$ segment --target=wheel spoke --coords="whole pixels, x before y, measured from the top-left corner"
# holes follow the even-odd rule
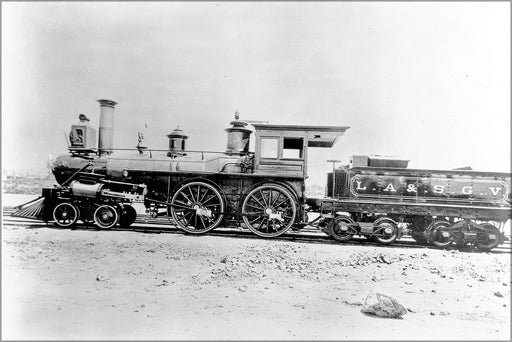
[[[179,201],[176,200],[173,204],[173,206],[174,206],[186,209],[191,209],[191,206],[190,205],[183,202]],[[178,205],[175,204],[177,203]]]
[[[192,199],[191,201],[190,198],[182,191],[178,193],[180,194],[179,195],[183,196],[189,203],[193,203]]]
[[[256,197],[257,196],[253,196],[249,199],[251,199],[255,201],[263,208],[265,208],[265,205],[260,202]]]
[[[260,211],[264,212],[264,207],[259,207],[248,204],[247,205],[247,206],[255,209],[262,210]]]
[[[194,214],[192,214],[194,213],[190,211],[184,214],[184,218],[186,218],[187,215],[191,215],[190,216],[187,220],[185,225],[187,226],[191,224],[190,223]]]
[[[276,208],[280,208],[281,205],[286,202],[290,200],[287,198],[285,198],[285,199],[278,204],[279,205],[273,206]]]
[[[202,195],[198,201],[199,203],[203,203],[203,200],[208,193],[209,191],[209,189],[205,189],[205,190]],[[198,197],[199,199],[199,196]]]
[[[201,215],[199,215],[200,221],[203,227],[203,229],[206,228],[206,225]]]
[[[251,226],[254,222],[255,222],[261,218],[261,216],[257,216],[254,220],[250,221]]]
[[[274,200],[271,205],[271,207],[275,207],[276,208],[280,206],[278,205],[276,206],[275,204],[277,201],[282,195],[282,193],[280,192],[278,192],[278,195]]]
[[[192,202],[194,202],[192,203],[196,202],[196,198],[195,198],[190,186],[188,186],[187,189],[190,195],[193,200]]]
[[[201,202],[203,206],[207,203],[213,199],[217,197],[215,194],[213,195],[203,202]]]
[[[263,193],[261,189],[259,192],[261,195],[261,199],[263,200],[264,204],[265,207],[269,206],[268,205],[266,201]]]

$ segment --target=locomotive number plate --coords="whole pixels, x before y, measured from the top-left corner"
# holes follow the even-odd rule
[[[496,239],[496,236],[493,234],[489,234],[489,239],[494,240]]]
[[[448,232],[442,232],[442,237],[448,238],[449,236],[450,238],[450,233]]]

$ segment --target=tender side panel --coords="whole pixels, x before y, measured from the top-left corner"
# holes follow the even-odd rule
[[[372,168],[356,168],[336,171],[334,197],[332,187],[332,172],[328,176],[328,186],[327,190],[328,196],[340,199],[346,198],[361,201],[368,200],[373,201],[425,203],[434,203],[489,206],[496,207],[510,207],[510,175],[502,173],[487,174],[483,173],[455,173],[451,171],[425,171],[395,170]]]

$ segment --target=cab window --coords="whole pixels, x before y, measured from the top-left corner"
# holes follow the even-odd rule
[[[283,138],[283,159],[302,159],[303,157],[303,138],[285,138],[287,137]]]
[[[261,158],[272,158],[276,159],[278,156],[278,138],[261,138]]]

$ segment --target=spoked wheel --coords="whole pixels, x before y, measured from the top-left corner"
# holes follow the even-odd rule
[[[169,209],[175,223],[183,230],[189,233],[196,234],[206,233],[218,226],[221,222],[224,216],[223,212],[225,207],[223,197],[219,191],[214,186],[204,182],[197,181],[186,184],[177,190],[172,199]]]
[[[479,230],[477,233],[477,239],[474,244],[477,248],[481,250],[488,251],[496,247],[500,244],[501,240],[501,234],[498,228],[493,225],[489,223],[485,223],[481,225],[483,225],[486,231]]]
[[[137,217],[137,213],[135,209],[132,206],[128,205],[124,205],[123,208],[122,212],[119,219],[119,223],[121,227],[128,227],[135,222],[135,221]]]
[[[263,237],[275,237],[285,233],[291,227],[295,220],[296,216],[296,208],[294,199],[288,190],[281,186],[270,184],[255,187],[245,198],[242,207],[243,220],[246,226],[254,233]]]
[[[387,245],[393,243],[398,237],[399,233],[398,226],[392,219],[383,217],[376,220],[373,224],[375,228],[373,237],[375,241],[381,244]]]
[[[117,210],[113,206],[107,205],[100,205],[96,210],[94,214],[94,221],[98,227],[106,229],[113,227],[119,220],[119,216]]]
[[[74,205],[70,203],[61,203],[55,207],[53,213],[53,218],[57,226],[63,227],[67,227],[71,226],[76,223],[79,217],[79,212],[78,208]]]
[[[429,225],[427,229],[427,233],[430,241],[433,245],[439,248],[443,248],[446,247],[452,243],[452,240],[450,239],[451,233],[445,229],[451,226],[450,222],[444,221],[436,221]]]
[[[331,226],[330,224],[329,235],[336,240],[342,242],[347,241],[351,239],[353,235],[357,234],[357,230],[351,225],[355,223],[350,217],[345,215],[336,216]]]

